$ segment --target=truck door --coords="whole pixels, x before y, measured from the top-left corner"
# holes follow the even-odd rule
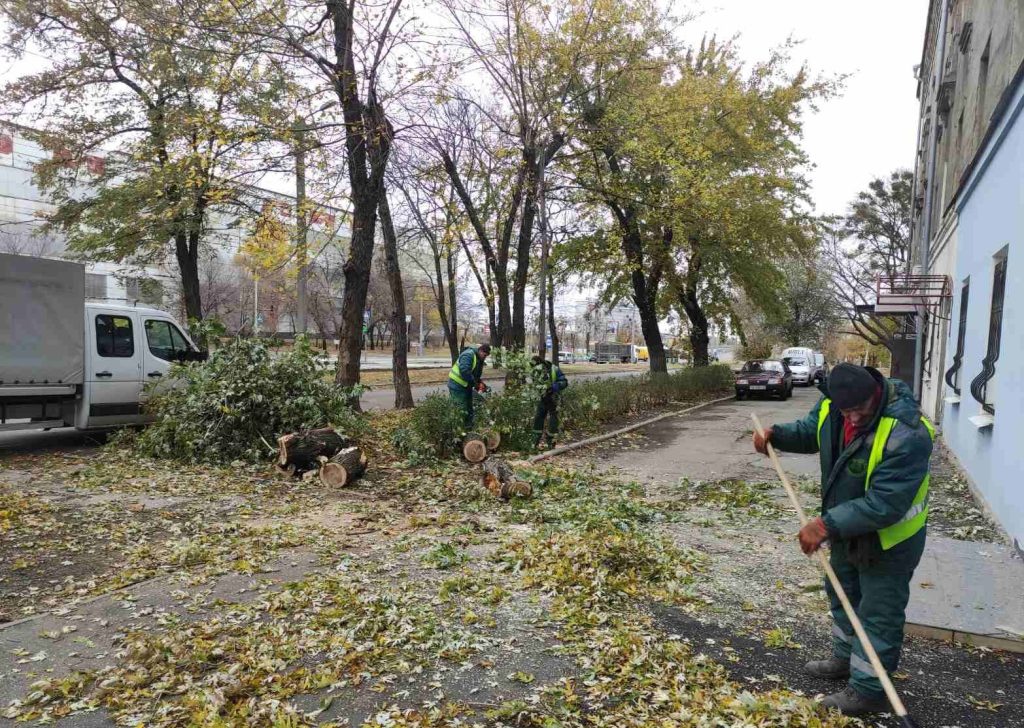
[[[146,382],[162,382],[171,364],[182,360],[182,355],[195,351],[188,340],[175,323],[167,319],[143,315],[145,339],[143,377]],[[159,384],[158,388],[170,385]]]
[[[141,422],[139,398],[142,378],[142,355],[137,319],[134,313],[122,310],[105,310],[86,308],[88,349],[87,381],[88,427],[97,427]]]

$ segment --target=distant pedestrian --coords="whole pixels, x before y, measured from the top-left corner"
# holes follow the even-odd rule
[[[887,671],[891,674],[898,666],[904,634],[905,610],[910,594],[910,581],[924,549],[928,514],[929,468],[935,429],[920,412],[908,386],[897,379],[886,379],[877,370],[841,362],[820,388],[824,395],[804,419],[754,433],[754,448],[764,454],[768,441],[778,450],[802,453],[818,452],[822,471],[822,514],[802,528],[798,537],[804,554],[812,554],[828,539],[831,543],[830,562]],[[825,679],[850,679],[847,688],[826,697],[822,703],[853,717],[889,709],[880,682],[828,580],[826,584],[833,621],[833,657],[806,663],[806,672]]]
[[[466,347],[452,366],[450,371],[448,385],[450,397],[460,408],[464,417],[464,426],[468,430],[473,427],[475,419],[473,396],[474,389],[483,392],[486,388],[482,379],[482,373],[485,361],[491,350],[490,344],[483,343],[476,347]]]
[[[546,388],[539,401],[533,423],[534,445],[535,449],[539,449],[542,438],[545,439],[547,447],[553,447],[559,426],[557,407],[560,394],[568,385],[568,380],[558,365],[548,361],[539,356],[534,356],[532,362]],[[545,438],[545,420],[547,420],[547,433]]]

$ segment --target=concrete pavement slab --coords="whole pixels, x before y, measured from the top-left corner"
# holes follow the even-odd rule
[[[998,544],[963,541],[929,534],[926,550],[911,583],[911,599],[907,615],[908,623],[933,630],[918,630],[919,634],[960,641],[971,641],[972,636],[988,637],[987,645],[1024,652],[1024,562],[1012,548]]]

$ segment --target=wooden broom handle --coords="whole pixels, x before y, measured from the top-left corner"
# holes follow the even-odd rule
[[[895,713],[902,718],[906,718],[908,713],[889,676],[878,656],[833,568],[824,552],[819,548],[815,553],[843,607],[846,614],[872,666]],[[778,457],[770,442],[766,442],[766,450],[785,489],[793,506],[796,510],[802,527],[807,524],[808,520],[797,495],[782,467]],[[756,413],[751,414],[755,426],[762,434],[766,433]]]

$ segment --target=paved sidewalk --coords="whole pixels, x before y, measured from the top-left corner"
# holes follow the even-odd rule
[[[911,599],[907,616],[908,624],[913,625],[909,631],[920,636],[1024,652],[1024,561],[1009,547],[998,544],[963,541],[929,534],[926,550],[911,585]]]
[[[1024,652],[1024,561],[1009,547],[993,543],[955,540],[930,532],[922,561],[913,579],[907,630],[920,636]],[[751,412],[757,412],[765,426],[802,417],[814,404],[819,394],[815,389],[797,388],[788,402],[771,399],[725,402],[688,416],[664,420],[638,431],[635,439],[621,441],[618,446],[588,452],[583,458],[606,467],[618,468],[642,481],[671,484],[685,478],[695,480],[740,479],[750,481],[775,481],[775,475],[769,460],[753,452],[750,442]],[[780,453],[781,462],[791,477],[818,479],[818,455]],[[658,457],[647,457],[653,451]]]

